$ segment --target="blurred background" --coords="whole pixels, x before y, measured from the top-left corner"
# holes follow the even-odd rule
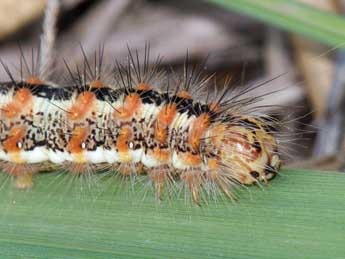
[[[104,42],[106,57],[110,63],[116,59],[121,60],[126,59],[128,53],[127,44],[133,49],[143,52],[145,48],[145,43],[150,42],[151,63],[160,54],[163,58],[162,66],[172,66],[177,72],[182,71],[187,51],[191,63],[200,63],[209,54],[203,74],[210,75],[217,72],[216,83],[221,84],[226,75],[231,77],[231,87],[243,87],[249,84],[265,84],[251,93],[254,97],[271,92],[258,105],[263,105],[270,115],[284,122],[284,126],[278,134],[286,166],[298,168],[310,168],[324,170],[343,170],[345,158],[344,138],[345,80],[345,52],[341,50],[345,43],[345,21],[341,16],[345,8],[345,1],[341,0],[235,0],[214,0],[208,1],[184,0],[61,0],[57,17],[56,52],[58,60],[64,58],[69,62],[76,63],[82,62],[80,42],[88,55],[92,55]],[[24,52],[31,52],[32,48],[37,48],[41,33],[46,0],[0,0],[0,58],[9,66],[18,64],[19,55],[18,42],[22,47]],[[2,80],[9,80],[2,68],[0,74]],[[60,60],[56,66],[64,64]]]

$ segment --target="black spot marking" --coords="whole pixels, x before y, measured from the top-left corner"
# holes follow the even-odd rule
[[[252,177],[255,177],[253,178],[258,179],[260,175],[257,171],[251,171],[250,173]]]
[[[261,152],[262,150],[262,148],[260,143],[255,137],[255,140],[253,144],[252,143],[252,147],[254,147],[257,152]]]

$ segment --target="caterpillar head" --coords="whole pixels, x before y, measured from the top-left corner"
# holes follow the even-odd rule
[[[219,163],[223,173],[228,175],[227,177],[244,184],[252,184],[261,181],[267,182],[275,176],[280,166],[280,159],[277,153],[277,144],[274,136],[265,130],[261,121],[253,118],[242,118],[234,123],[222,122],[217,123],[208,130],[206,136],[208,151],[212,153],[218,157]]]

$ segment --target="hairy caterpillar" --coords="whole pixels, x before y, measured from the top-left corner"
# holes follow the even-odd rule
[[[272,179],[276,174],[280,166],[280,158],[277,149],[277,143],[270,129],[270,122],[264,117],[253,115],[246,115],[241,109],[247,104],[253,102],[255,98],[242,98],[243,93],[252,90],[249,88],[229,98],[229,87],[219,96],[214,96],[206,87],[208,79],[201,76],[201,70],[186,64],[183,78],[170,79],[168,74],[158,69],[158,65],[150,66],[148,62],[149,49],[145,47],[145,56],[142,64],[137,51],[135,56],[129,49],[128,63],[124,65],[117,62],[112,74],[114,79],[108,82],[102,78],[103,48],[92,61],[87,59],[84,51],[84,67],[77,67],[77,73],[72,73],[70,67],[66,66],[72,80],[69,84],[45,82],[32,72],[26,78],[22,75],[20,80],[15,79],[6,65],[1,62],[11,80],[0,84],[0,166],[1,170],[18,178],[17,187],[24,188],[32,186],[31,178],[34,173],[59,167],[74,173],[94,172],[100,169],[108,168],[113,169],[123,175],[146,173],[155,187],[157,198],[161,197],[164,186],[167,182],[181,181],[189,188],[194,202],[198,202],[200,190],[209,184],[216,186],[228,196],[232,197],[231,191],[233,184],[251,184]],[[207,89],[206,100],[202,102],[193,99],[193,95]],[[22,54],[21,64],[28,68],[27,62]]]

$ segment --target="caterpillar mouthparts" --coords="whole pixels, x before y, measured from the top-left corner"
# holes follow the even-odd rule
[[[194,202],[199,202],[200,190],[210,183],[232,199],[232,186],[236,184],[251,184],[270,180],[276,175],[281,163],[276,140],[270,128],[271,123],[264,117],[242,113],[242,109],[248,101],[240,96],[228,97],[228,87],[220,97],[208,98],[211,94],[209,90],[205,101],[194,100],[193,95],[200,92],[210,78],[201,78],[201,72],[193,68],[188,74],[187,67],[183,79],[171,83],[168,77],[164,77],[164,71],[159,70],[157,65],[149,66],[145,49],[145,59],[142,65],[137,55],[135,59],[130,51],[127,65],[117,64],[112,74],[115,78],[110,84],[101,78],[102,59],[95,60],[95,67],[91,68],[89,60],[85,58],[84,69],[74,74],[67,68],[72,79],[70,84],[60,84],[47,82],[32,74],[25,79],[15,80],[7,66],[2,64],[12,81],[0,83],[0,169],[8,174],[18,178],[17,188],[26,188],[32,185],[31,177],[36,173],[47,170],[53,166],[63,168],[78,174],[106,167],[111,169],[115,168],[122,176],[146,173],[155,188],[157,199],[161,197],[167,182],[179,181],[186,185],[190,191]]]

